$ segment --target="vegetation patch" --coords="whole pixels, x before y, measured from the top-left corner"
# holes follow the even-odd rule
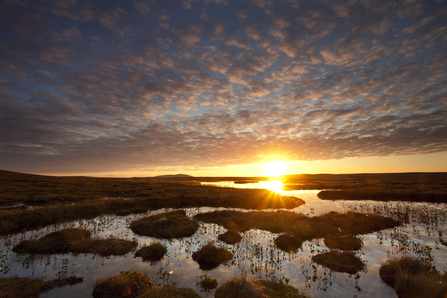
[[[23,277],[0,278],[0,297],[5,298],[37,298],[42,293],[50,290],[56,287],[62,287],[68,285],[73,285],[78,283],[83,282],[83,277],[72,276],[64,279],[57,279],[48,281],[44,281],[40,279],[34,279]]]
[[[213,279],[207,276],[201,278],[200,283],[199,283],[202,288],[208,290],[215,289],[218,285],[217,279]]]
[[[242,238],[240,234],[237,231],[233,230],[228,230],[228,231],[218,236],[218,239],[228,244],[234,244],[240,242]]]
[[[19,253],[45,254],[66,253],[70,252],[71,246],[77,242],[81,242],[90,239],[91,235],[90,231],[78,228],[69,228],[48,234],[42,237],[37,240],[26,240],[22,241],[17,245],[13,249],[14,252]]]
[[[148,290],[139,297],[144,298],[200,298],[200,294],[199,296],[195,291],[190,288],[180,288],[173,285],[167,285],[163,286],[155,286]]]
[[[135,257],[142,257],[143,261],[148,261],[155,262],[160,260],[167,253],[167,249],[164,245],[159,242],[155,242],[147,246],[143,247],[136,252]]]
[[[397,296],[401,298],[406,297],[410,298],[425,297],[444,298],[447,294],[447,278],[446,274],[441,274],[431,263],[415,258],[405,256],[400,258],[389,260],[380,268],[379,273],[382,280],[388,285],[396,289]]]
[[[421,193],[417,192],[395,192],[373,191],[349,190],[344,190],[342,191],[322,191],[318,193],[318,197],[323,200],[363,200],[386,201],[401,201],[422,202],[447,203],[447,193],[439,193],[425,192]]]
[[[109,238],[111,239],[90,239],[91,235],[89,231],[77,228],[70,228],[51,233],[42,237],[37,240],[27,240],[21,241],[18,245],[13,248],[13,252],[20,253],[43,254],[70,253],[68,252],[79,253],[89,253],[98,254],[102,256],[119,255],[124,255],[136,247],[138,243],[133,241]]]
[[[117,210],[117,211],[113,213],[118,216],[126,216],[132,214],[139,214],[144,213],[150,210],[146,207],[135,207],[133,208]]]
[[[211,270],[217,267],[224,262],[229,260],[233,258],[233,254],[225,249],[214,246],[211,242],[201,248],[199,251],[193,253],[192,256],[193,260],[197,262],[202,270]]]
[[[350,274],[354,274],[363,269],[365,266],[361,259],[352,252],[345,252],[332,251],[313,256],[312,259],[315,262],[334,271],[341,272],[349,273]]]
[[[287,233],[285,233],[275,238],[274,242],[277,247],[284,251],[289,252],[295,252],[302,247],[303,239],[299,236],[293,234]]]
[[[149,236],[168,239],[186,237],[192,236],[200,226],[197,222],[190,219],[186,216],[186,212],[182,210],[172,212],[159,214],[143,218],[139,220],[132,222],[130,226],[133,232],[139,235]]]
[[[284,297],[297,298],[305,298],[308,296],[301,295],[297,289],[293,287],[275,279],[269,280],[264,280],[252,281],[246,278],[242,277],[230,280],[224,283],[218,288],[216,290],[214,298],[237,298],[241,297],[258,298],[280,298]]]
[[[350,235],[340,236],[334,236],[330,235],[325,237],[324,242],[327,247],[332,249],[349,250],[359,250],[362,246],[363,243],[361,239],[355,236]]]
[[[110,298],[117,297],[126,298],[139,297],[145,292],[152,287],[152,282],[148,276],[144,273],[131,270],[127,271],[123,271],[119,274],[107,279],[96,279],[94,289],[92,295],[95,298]]]

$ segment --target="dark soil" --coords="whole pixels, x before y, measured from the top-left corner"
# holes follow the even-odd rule
[[[345,252],[332,251],[313,256],[312,259],[315,262],[334,271],[341,272],[349,273],[350,274],[354,274],[363,269],[365,265],[354,253],[350,252]]]

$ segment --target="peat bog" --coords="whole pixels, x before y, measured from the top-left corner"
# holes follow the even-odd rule
[[[157,179],[153,178],[117,179],[79,177],[50,177],[0,172],[1,177],[9,176],[1,186],[5,195],[0,200],[4,208],[14,204],[30,205],[30,201],[40,197],[41,204],[30,208],[0,209],[0,271],[4,277],[0,281],[12,285],[15,274],[38,282],[34,288],[40,297],[71,297],[92,295],[96,285],[103,285],[108,279],[111,288],[144,297],[211,297],[223,294],[231,298],[231,291],[239,290],[250,293],[254,297],[328,297],[339,296],[376,297],[393,297],[395,292],[401,297],[402,284],[422,280],[420,284],[435,285],[435,292],[443,296],[445,277],[447,254],[445,244],[447,209],[445,203],[430,203],[397,201],[361,200],[321,200],[316,194],[322,190],[349,191],[380,192],[391,193],[444,193],[446,184],[442,175],[427,177],[402,175],[396,176],[315,175],[286,177],[286,182],[297,185],[298,189],[320,189],[314,190],[282,191],[278,194],[265,190],[249,189],[263,184],[264,178],[225,178],[242,189],[200,185],[201,181],[218,182],[216,178],[201,178]],[[406,254],[417,260],[429,264],[432,273],[402,274],[409,277],[392,284],[382,279],[381,268]],[[79,276],[85,282],[44,291],[40,284],[58,280],[62,281],[73,275]],[[213,260],[222,251],[227,252],[224,263],[203,266],[194,260]],[[150,234],[136,233],[130,228],[145,221]],[[175,234],[190,224],[196,226],[186,234]],[[152,284],[140,292],[140,283],[147,284]],[[110,253],[111,247],[120,249],[120,253]]]

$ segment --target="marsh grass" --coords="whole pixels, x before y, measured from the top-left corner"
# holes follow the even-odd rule
[[[142,257],[143,261],[149,261],[154,262],[158,261],[163,258],[163,257],[167,252],[167,248],[162,243],[158,242],[154,242],[147,246],[143,247],[136,252],[135,257]]]
[[[396,289],[397,297],[404,298],[428,297],[439,298],[444,298],[447,294],[447,278],[446,273],[442,274],[429,262],[415,258],[405,256],[400,258],[388,260],[385,264],[380,267],[379,274],[382,280],[388,285]]]
[[[207,276],[206,276],[202,278],[201,277],[200,283],[199,283],[202,288],[208,290],[215,289],[218,285],[217,279],[213,279]]]
[[[303,243],[303,239],[299,236],[294,235],[289,233],[285,233],[285,234],[279,236],[274,239],[274,242],[277,247],[284,251],[289,252],[297,252],[299,248],[301,248]]]
[[[142,298],[199,298],[202,297],[195,292],[195,291],[190,288],[181,288],[174,285],[166,285],[164,286],[157,286],[153,287],[145,292],[139,297]]]
[[[218,288],[217,287],[214,298],[281,298],[285,297],[292,298],[305,298],[308,297],[301,294],[292,286],[283,283],[277,280],[264,280],[252,281],[244,277],[240,277],[227,281]]]
[[[91,253],[103,256],[118,255],[123,255],[129,252],[137,246],[138,242],[120,239],[90,239],[91,235],[89,231],[77,228],[70,228],[51,233],[42,237],[37,240],[24,240],[14,247],[13,251],[17,253],[44,254],[71,253]]]
[[[113,298],[117,297],[124,298],[129,298],[138,297],[146,291],[152,287],[152,282],[148,276],[145,273],[132,270],[119,272],[119,274],[107,279],[101,278],[96,278],[94,289],[92,295],[95,298]]]
[[[150,210],[149,208],[145,207],[133,207],[135,208],[123,209],[119,210],[113,213],[116,215],[119,216],[126,216],[132,214],[139,214],[144,213]]]
[[[242,237],[241,236],[237,231],[233,230],[228,230],[228,231],[218,236],[218,239],[228,244],[230,244],[232,245],[241,241]]]
[[[365,265],[360,258],[356,256],[353,252],[347,252],[332,251],[320,254],[319,254],[312,257],[312,260],[317,263],[334,271],[340,272],[344,272],[350,274],[354,274],[364,269]]]
[[[386,192],[378,190],[374,191],[356,190],[352,190],[330,191],[326,190],[318,193],[318,197],[323,200],[363,200],[386,201],[401,201],[422,202],[443,203],[447,203],[447,193],[433,193],[429,192],[423,193],[394,192]]]
[[[337,236],[329,235],[324,238],[324,242],[327,247],[332,249],[349,250],[358,250],[362,248],[363,243],[361,239],[357,237],[349,235],[341,236]]]
[[[62,287],[68,285],[73,285],[78,283],[83,282],[83,278],[79,278],[76,276],[72,276],[64,279],[57,279],[48,281],[44,281],[40,279],[33,279],[25,277],[0,278],[0,297],[5,298],[37,298],[42,293],[50,290],[56,287]]]
[[[192,236],[196,232],[200,225],[195,221],[188,218],[184,210],[177,210],[177,211],[159,214],[143,218],[133,222],[130,225],[130,229],[135,233],[139,235],[149,236],[168,239],[178,238]]]
[[[194,252],[192,255],[192,259],[197,262],[202,270],[211,270],[217,267],[221,264],[233,258],[233,254],[223,248],[217,247],[210,242],[202,247],[199,251]]]

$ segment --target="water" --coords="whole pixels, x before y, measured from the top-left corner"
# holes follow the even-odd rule
[[[275,278],[285,280],[305,294],[314,297],[396,297],[394,290],[383,283],[378,274],[380,266],[390,258],[403,255],[416,256],[432,260],[439,271],[447,270],[447,248],[438,242],[447,232],[446,222],[447,208],[446,204],[399,202],[388,203],[369,201],[322,201],[317,196],[318,191],[277,191],[284,195],[295,196],[304,200],[306,204],[291,210],[312,216],[317,216],[330,211],[344,212],[350,210],[358,212],[374,212],[387,216],[406,221],[402,226],[365,235],[361,235],[364,245],[356,254],[366,263],[365,269],[356,275],[334,272],[312,262],[311,256],[327,251],[322,238],[306,241],[297,253],[286,253],[274,247],[273,239],[279,234],[258,230],[252,230],[242,233],[243,240],[233,246],[217,240],[219,234],[224,233],[226,229],[217,225],[201,223],[200,228],[193,236],[175,240],[168,240],[136,235],[128,228],[131,222],[145,216],[170,211],[170,209],[157,210],[146,214],[131,215],[124,217],[105,215],[89,220],[79,220],[7,237],[0,238],[0,274],[4,277],[21,276],[48,279],[61,278],[75,275],[84,277],[84,282],[76,285],[53,289],[40,297],[91,297],[95,278],[111,276],[130,269],[146,272],[153,282],[161,284],[175,283],[182,287],[190,287],[203,297],[213,297],[214,290],[206,291],[199,288],[198,283],[203,275],[218,279],[219,285],[228,280],[243,275],[254,280]],[[95,238],[112,237],[138,241],[139,245],[135,250],[123,256],[102,257],[89,254],[62,254],[33,256],[16,254],[10,250],[22,240],[40,237],[51,232],[69,227],[79,227],[91,230]],[[202,271],[194,260],[190,256],[208,241],[233,252],[235,256],[233,260],[210,271]],[[141,258],[134,258],[135,251],[154,241],[160,241],[168,247],[168,254],[160,261],[155,263],[143,262]],[[198,213],[225,210],[225,208],[186,208],[187,215],[191,217]],[[245,188],[258,188],[267,187],[263,183],[243,184],[234,184],[226,182],[215,185]]]

